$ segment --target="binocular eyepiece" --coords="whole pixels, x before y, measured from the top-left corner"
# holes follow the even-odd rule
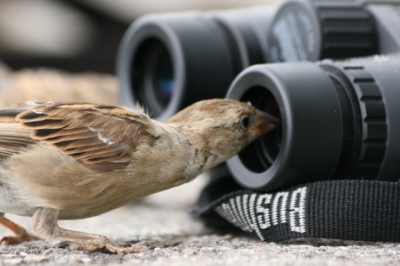
[[[127,105],[133,105],[136,101],[142,103],[149,111],[153,117],[159,120],[166,120],[185,107],[199,100],[209,98],[223,98],[230,83],[239,72],[250,65],[266,62],[267,50],[265,26],[270,24],[274,10],[270,8],[247,9],[248,10],[213,13],[190,12],[186,13],[146,16],[137,20],[128,30],[122,42],[118,60],[117,70],[121,84],[121,101]]]
[[[255,190],[269,191],[291,185],[319,180],[340,179],[360,179],[397,181],[400,173],[400,112],[400,90],[399,86],[400,56],[393,56],[343,62],[329,62],[311,63],[307,62],[267,64],[249,67],[236,78],[229,89],[227,97],[252,102],[255,107],[268,112],[280,118],[282,127],[258,139],[227,163],[232,174],[242,186]]]

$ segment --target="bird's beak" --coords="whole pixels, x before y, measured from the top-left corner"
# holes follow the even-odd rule
[[[264,112],[258,111],[254,125],[251,129],[251,131],[256,135],[254,136],[258,137],[274,129],[280,125],[280,121],[276,118],[271,115]]]

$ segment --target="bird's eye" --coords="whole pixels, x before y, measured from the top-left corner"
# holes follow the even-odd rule
[[[242,117],[241,116],[240,123],[240,124],[243,129],[247,129],[249,125],[250,120],[248,116],[247,115]]]

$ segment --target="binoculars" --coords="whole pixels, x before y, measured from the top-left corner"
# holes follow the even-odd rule
[[[362,179],[396,181],[400,178],[400,57],[400,9],[400,3],[392,2],[381,3],[377,2],[289,0],[276,8],[269,7],[217,12],[192,12],[144,16],[133,23],[123,38],[117,60],[117,72],[120,82],[122,103],[129,106],[137,102],[141,103],[155,119],[166,120],[183,108],[201,99],[226,97],[250,102],[256,107],[278,117],[282,123],[280,128],[257,140],[226,163],[235,180],[244,187],[254,190],[271,191],[292,185],[320,180],[339,179]],[[370,56],[376,54],[392,54],[379,56]]]

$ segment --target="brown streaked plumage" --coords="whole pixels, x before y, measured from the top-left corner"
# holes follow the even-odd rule
[[[106,249],[119,254],[139,251],[140,247],[128,247],[114,243],[106,237],[67,230],[59,227],[57,223],[58,219],[78,219],[94,216],[124,205],[144,196],[188,182],[204,171],[221,163],[234,155],[257,137],[275,128],[277,120],[247,104],[227,99],[213,99],[199,102],[181,111],[165,123],[152,120],[141,110],[133,111],[118,107],[85,103],[70,103],[30,102],[0,111],[0,223],[13,231],[17,236],[2,238],[2,244],[10,244],[39,239],[4,217],[4,213],[10,213],[32,217],[34,232],[42,238],[61,238],[74,240],[70,248],[88,250]]]

